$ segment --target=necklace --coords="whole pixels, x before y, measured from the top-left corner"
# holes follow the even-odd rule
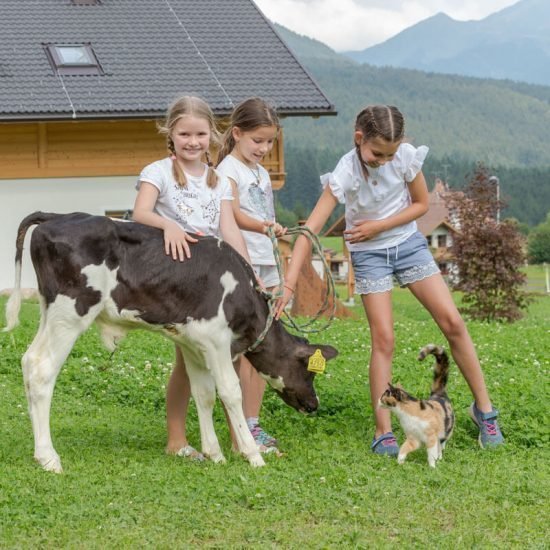
[[[260,185],[260,169],[258,165],[257,170],[256,172],[255,170],[248,165],[246,165],[249,169],[253,175],[255,179],[255,183],[253,183],[253,185],[258,186]]]

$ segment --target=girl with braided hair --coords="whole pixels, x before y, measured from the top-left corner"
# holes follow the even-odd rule
[[[404,119],[398,108],[386,105],[370,105],[359,113],[356,119],[354,137],[355,147],[341,158],[334,171],[320,177],[324,189],[307,222],[308,227],[318,234],[339,202],[345,204],[346,239],[355,275],[355,292],[361,296],[371,333],[371,350],[369,370],[370,391],[376,426],[371,448],[375,454],[397,456],[399,448],[391,429],[389,410],[376,407],[379,399],[390,383],[394,341],[391,294],[394,276],[401,286],[407,287],[432,316],[447,339],[453,356],[475,397],[469,413],[480,430],[479,442],[482,447],[499,446],[504,440],[497,422],[498,413],[491,403],[474,345],[429,249],[425,238],[417,229],[415,220],[428,211],[428,190],[421,169],[429,148],[422,146],[417,148],[404,142]],[[296,242],[284,284],[284,294],[277,305],[277,317],[281,314],[292,295],[302,265],[309,251],[309,241],[301,235]]]
[[[190,244],[198,241],[190,233],[221,237],[232,246],[250,263],[246,245],[234,217],[232,204],[233,198],[230,182],[202,160],[204,156],[209,161],[209,149],[211,141],[220,141],[213,114],[207,103],[200,98],[189,96],[181,96],[169,107],[164,124],[159,127],[159,131],[167,136],[167,145],[171,155],[148,165],[141,172],[136,187],[138,191],[133,212],[133,220],[164,230],[165,253],[177,261],[183,261],[191,256]],[[176,363],[167,387],[167,418],[168,438],[166,452],[195,460],[205,460],[201,453],[189,445],[186,434],[186,419],[191,390],[181,350],[176,345]]]

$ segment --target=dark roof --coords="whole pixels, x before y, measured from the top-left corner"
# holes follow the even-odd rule
[[[425,236],[431,234],[434,230],[443,225],[448,229],[454,231],[453,227],[449,221],[450,216],[445,201],[445,194],[448,190],[446,184],[437,178],[434,187],[429,196],[429,207],[428,212],[416,220],[419,231]]]
[[[103,0],[97,5],[73,5],[70,0],[1,0],[0,10],[0,120],[30,120],[100,118],[145,118],[163,116],[168,104],[179,94],[198,95],[207,101],[218,115],[228,113],[234,104],[252,95],[268,99],[282,115],[304,115],[335,114],[334,107],[256,6],[251,0]],[[105,75],[85,76],[58,76],[50,65],[42,45],[47,43],[66,44],[91,43]]]

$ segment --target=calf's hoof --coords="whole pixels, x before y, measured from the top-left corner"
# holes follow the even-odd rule
[[[42,467],[46,471],[57,473],[62,473],[63,471],[60,460],[59,456],[55,456],[53,457],[45,458],[35,457],[35,459]]]
[[[256,453],[246,458],[250,461],[249,462],[252,467],[261,467],[265,466],[265,462],[260,453]]]
[[[225,464],[226,462],[226,460],[223,454],[221,453],[218,453],[207,456],[215,463],[218,464]]]

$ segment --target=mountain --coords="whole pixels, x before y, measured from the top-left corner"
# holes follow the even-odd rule
[[[550,2],[546,0],[522,0],[517,3],[479,21],[456,21],[441,12],[405,30],[381,44],[357,52],[345,52],[348,57],[358,62],[379,66],[392,66],[440,73],[455,74],[485,78],[508,79],[550,86]]]
[[[288,117],[284,119],[287,184],[276,196],[285,208],[299,211],[301,218],[311,209],[319,194],[319,174],[332,170],[341,155],[352,148],[353,127],[356,114],[366,105],[372,103],[390,103],[398,106],[406,117],[406,137],[415,145],[425,144],[431,147],[424,172],[430,185],[436,176],[445,177],[451,185],[461,186],[480,160],[500,178],[502,195],[510,197],[510,205],[506,214],[534,226],[544,220],[550,207],[550,149],[548,145],[548,128],[550,124],[550,88],[518,82],[474,78],[360,64],[332,50],[320,42],[298,35],[276,24],[278,32],[336,107],[339,115],[319,118]]]

